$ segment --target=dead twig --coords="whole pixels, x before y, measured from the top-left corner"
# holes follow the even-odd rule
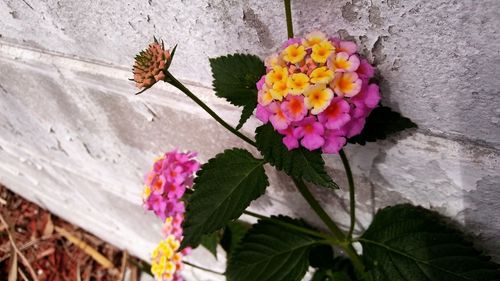
[[[110,261],[96,250],[86,243],[73,235],[66,230],[60,227],[56,226],[55,227],[55,231],[82,250],[88,255],[90,256],[104,268],[107,269],[112,268],[113,266],[112,262]]]
[[[17,281],[18,262],[16,252],[12,249],[13,253],[14,253],[11,260],[11,266],[9,271],[8,280],[9,281]],[[11,244],[11,248],[14,248],[12,246]]]
[[[23,251],[37,244],[46,240],[50,240],[50,239],[54,238],[55,235],[52,235],[48,237],[43,237],[38,239],[32,240],[20,246],[18,250]],[[11,252],[8,252],[3,256],[0,258],[0,263],[9,258],[10,258],[11,255],[13,251],[9,251]],[[3,225],[2,226],[3,228]]]
[[[18,269],[19,275],[21,276],[24,281],[29,281],[29,280],[22,270],[19,268]]]
[[[125,277],[125,273],[127,266],[128,256],[128,252],[125,250],[123,253],[122,259],[120,273],[119,271],[119,276],[118,280],[120,281],[124,281]]]
[[[11,244],[14,250],[21,260],[23,264],[28,270],[31,276],[33,281],[38,281],[37,275],[35,273],[28,260],[17,247],[15,243],[14,239],[9,229],[9,226],[5,220],[2,214],[0,212],[0,220],[1,222],[4,226],[8,235]]]

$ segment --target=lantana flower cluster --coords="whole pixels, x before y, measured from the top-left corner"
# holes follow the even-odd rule
[[[375,84],[370,84],[369,80],[374,76],[374,69],[366,59],[360,57],[357,53],[357,45],[353,42],[341,40],[337,38],[328,38],[324,33],[316,31],[309,34],[304,38],[294,38],[289,40],[284,44],[279,52],[268,57],[265,62],[267,73],[257,82],[258,96],[258,103],[256,113],[257,118],[265,123],[270,122],[276,131],[283,135],[283,143],[290,150],[303,146],[309,150],[321,149],[323,153],[336,153],[346,144],[346,139],[355,136],[361,132],[364,126],[366,118],[378,104],[380,100],[379,87]]]
[[[198,170],[200,166],[199,162],[193,158],[197,155],[191,152],[183,153],[176,150],[167,153],[156,159],[150,172],[145,175],[145,186],[143,194],[143,200],[145,208],[154,212],[164,222],[162,233],[165,239],[161,241],[151,255],[151,270],[157,281],[181,281],[183,280],[180,274],[182,267],[182,258],[189,253],[190,248],[186,248],[179,252],[179,248],[183,238],[182,222],[184,218],[185,206],[182,198],[187,188],[192,187],[194,175]]]

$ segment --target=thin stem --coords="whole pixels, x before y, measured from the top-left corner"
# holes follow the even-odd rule
[[[199,266],[186,261],[183,261],[183,263],[194,268],[208,272],[220,275],[222,275],[223,277],[224,273],[219,272]]]
[[[305,184],[301,179],[293,178],[293,180],[299,191],[304,198],[314,211],[320,218],[325,224],[332,233],[336,240],[341,241],[345,241],[345,235],[336,224],[329,216],[324,210],[319,203],[314,197],[308,188]]]
[[[212,110],[202,101],[173,76],[170,72],[166,71],[166,77],[167,77],[166,81],[183,92],[202,108],[210,115],[220,124],[228,130],[252,146],[256,146],[255,142],[235,129],[227,123],[219,116]]]
[[[355,194],[355,187],[353,177],[348,159],[343,150],[342,149],[338,152],[342,160],[346,173],[348,181],[349,187],[350,212],[350,226],[348,235],[348,239],[352,242],[352,238],[356,220],[356,212],[355,207],[356,209]]]
[[[287,28],[287,34],[289,39],[292,38],[293,38],[293,26],[292,22],[291,5],[291,0],[284,0],[285,9]]]
[[[339,245],[339,241],[338,241],[330,236],[310,229],[293,224],[274,218],[269,217],[246,210],[242,213],[262,220],[266,220],[271,222],[296,231],[309,235],[324,239],[336,245]]]
[[[296,185],[299,191],[311,207],[320,218],[327,226],[334,236],[335,240],[339,242],[337,245],[341,247],[349,257],[352,261],[354,267],[358,276],[363,280],[364,272],[364,266],[359,256],[356,252],[352,245],[351,241],[347,240],[345,235],[340,229],[337,225],[329,216],[324,210],[319,203],[314,197],[308,188],[303,181],[299,179],[293,178],[294,182]]]
[[[346,245],[346,246],[342,247],[345,252],[349,258],[350,258],[357,276],[359,280],[366,280],[365,277],[366,277],[365,268],[364,264],[360,257],[355,250],[350,242]]]

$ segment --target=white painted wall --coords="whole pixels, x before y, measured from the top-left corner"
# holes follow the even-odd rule
[[[166,86],[160,86],[139,97],[133,95],[133,84],[128,81],[133,55],[155,35],[179,46],[171,71],[189,83],[189,87],[234,125],[240,116],[238,110],[211,94],[208,58],[227,53],[242,52],[254,53],[263,57],[276,49],[286,37],[281,1],[90,1],[68,1],[0,0],[0,183],[105,239],[145,259],[159,237],[159,223],[140,207],[141,180],[153,156],[175,147],[200,151],[200,160],[205,161],[226,148],[245,145],[222,128],[178,91]],[[400,0],[356,0],[348,1],[292,0],[296,34],[300,35],[317,28],[355,40],[361,44],[361,52],[377,64],[381,74],[383,101],[418,123],[419,129],[376,144],[347,147],[358,185],[359,229],[367,226],[375,209],[389,204],[410,202],[432,208],[457,220],[478,239],[479,244],[500,260],[500,162],[500,47],[500,2],[495,0],[440,0],[436,1]],[[295,191],[286,176],[269,168],[272,186],[252,207],[259,212],[288,214],[303,217],[320,227],[319,221]],[[346,193],[317,190],[317,194],[333,216],[344,223],[348,219],[343,211]],[[342,187],[347,185],[337,156],[326,156],[330,174]],[[193,255],[194,262],[211,264],[212,268],[223,270],[222,261],[216,262],[202,251]],[[218,280],[193,270],[190,280]],[[259,122],[252,120],[242,128],[246,134],[251,134]]]

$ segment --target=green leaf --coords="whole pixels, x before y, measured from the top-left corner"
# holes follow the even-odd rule
[[[243,107],[243,111],[237,129],[241,128],[246,121],[252,114],[257,104],[257,91],[256,84],[266,72],[265,64],[255,55],[241,54],[234,54],[210,59],[210,63],[214,80],[213,81],[213,87],[217,96],[225,99],[234,105]]]
[[[202,236],[200,244],[210,252],[216,259],[217,257],[217,245],[219,244],[220,236],[219,231],[218,231],[213,232],[213,233]]]
[[[228,267],[226,271],[227,281],[297,281],[302,279],[308,269],[309,263],[309,254],[311,247],[317,243],[317,238],[312,237],[297,231],[289,229],[267,220],[260,220],[247,234],[228,261]],[[286,222],[302,226],[306,226],[301,221],[295,220],[281,216],[277,218]]]
[[[338,186],[325,171],[325,164],[319,150],[314,151],[310,151],[302,147],[289,151],[282,142],[283,136],[274,130],[271,124],[269,123],[256,128],[256,143],[257,147],[262,154],[264,159],[279,170],[282,170],[292,177],[301,178],[309,182],[326,187],[339,189]]]
[[[372,281],[401,280],[424,281],[481,281],[500,280],[500,274],[499,265],[490,262],[488,257],[483,255],[478,251],[464,238],[464,234],[447,223],[446,219],[437,213],[420,207],[416,207],[408,204],[404,204],[386,208],[378,212],[370,226],[360,239],[363,246],[363,256],[370,270],[370,276]]]
[[[265,189],[268,185],[268,180],[263,167],[265,161],[261,159],[256,159],[247,150],[234,148],[217,155],[202,166],[195,179],[194,184],[194,191],[188,200],[184,223],[183,222],[184,236],[181,247],[192,246],[199,244],[202,235],[211,233],[225,226],[228,221],[238,218],[250,203],[264,193]]]
[[[417,125],[407,118],[396,112],[392,111],[389,107],[379,106],[373,110],[367,118],[366,123],[361,134],[348,139],[348,143],[356,143],[364,145],[368,142],[373,142],[385,139],[390,135],[410,128],[416,128]]]
[[[247,232],[251,227],[251,225],[245,222],[237,220],[238,221],[233,221],[228,223],[224,229],[224,232],[222,237],[220,243],[222,247],[226,252],[228,258],[231,256]]]
[[[312,281],[351,281],[354,279],[351,279],[347,273],[343,272],[332,272],[332,270],[326,269],[317,269],[311,280]]]

